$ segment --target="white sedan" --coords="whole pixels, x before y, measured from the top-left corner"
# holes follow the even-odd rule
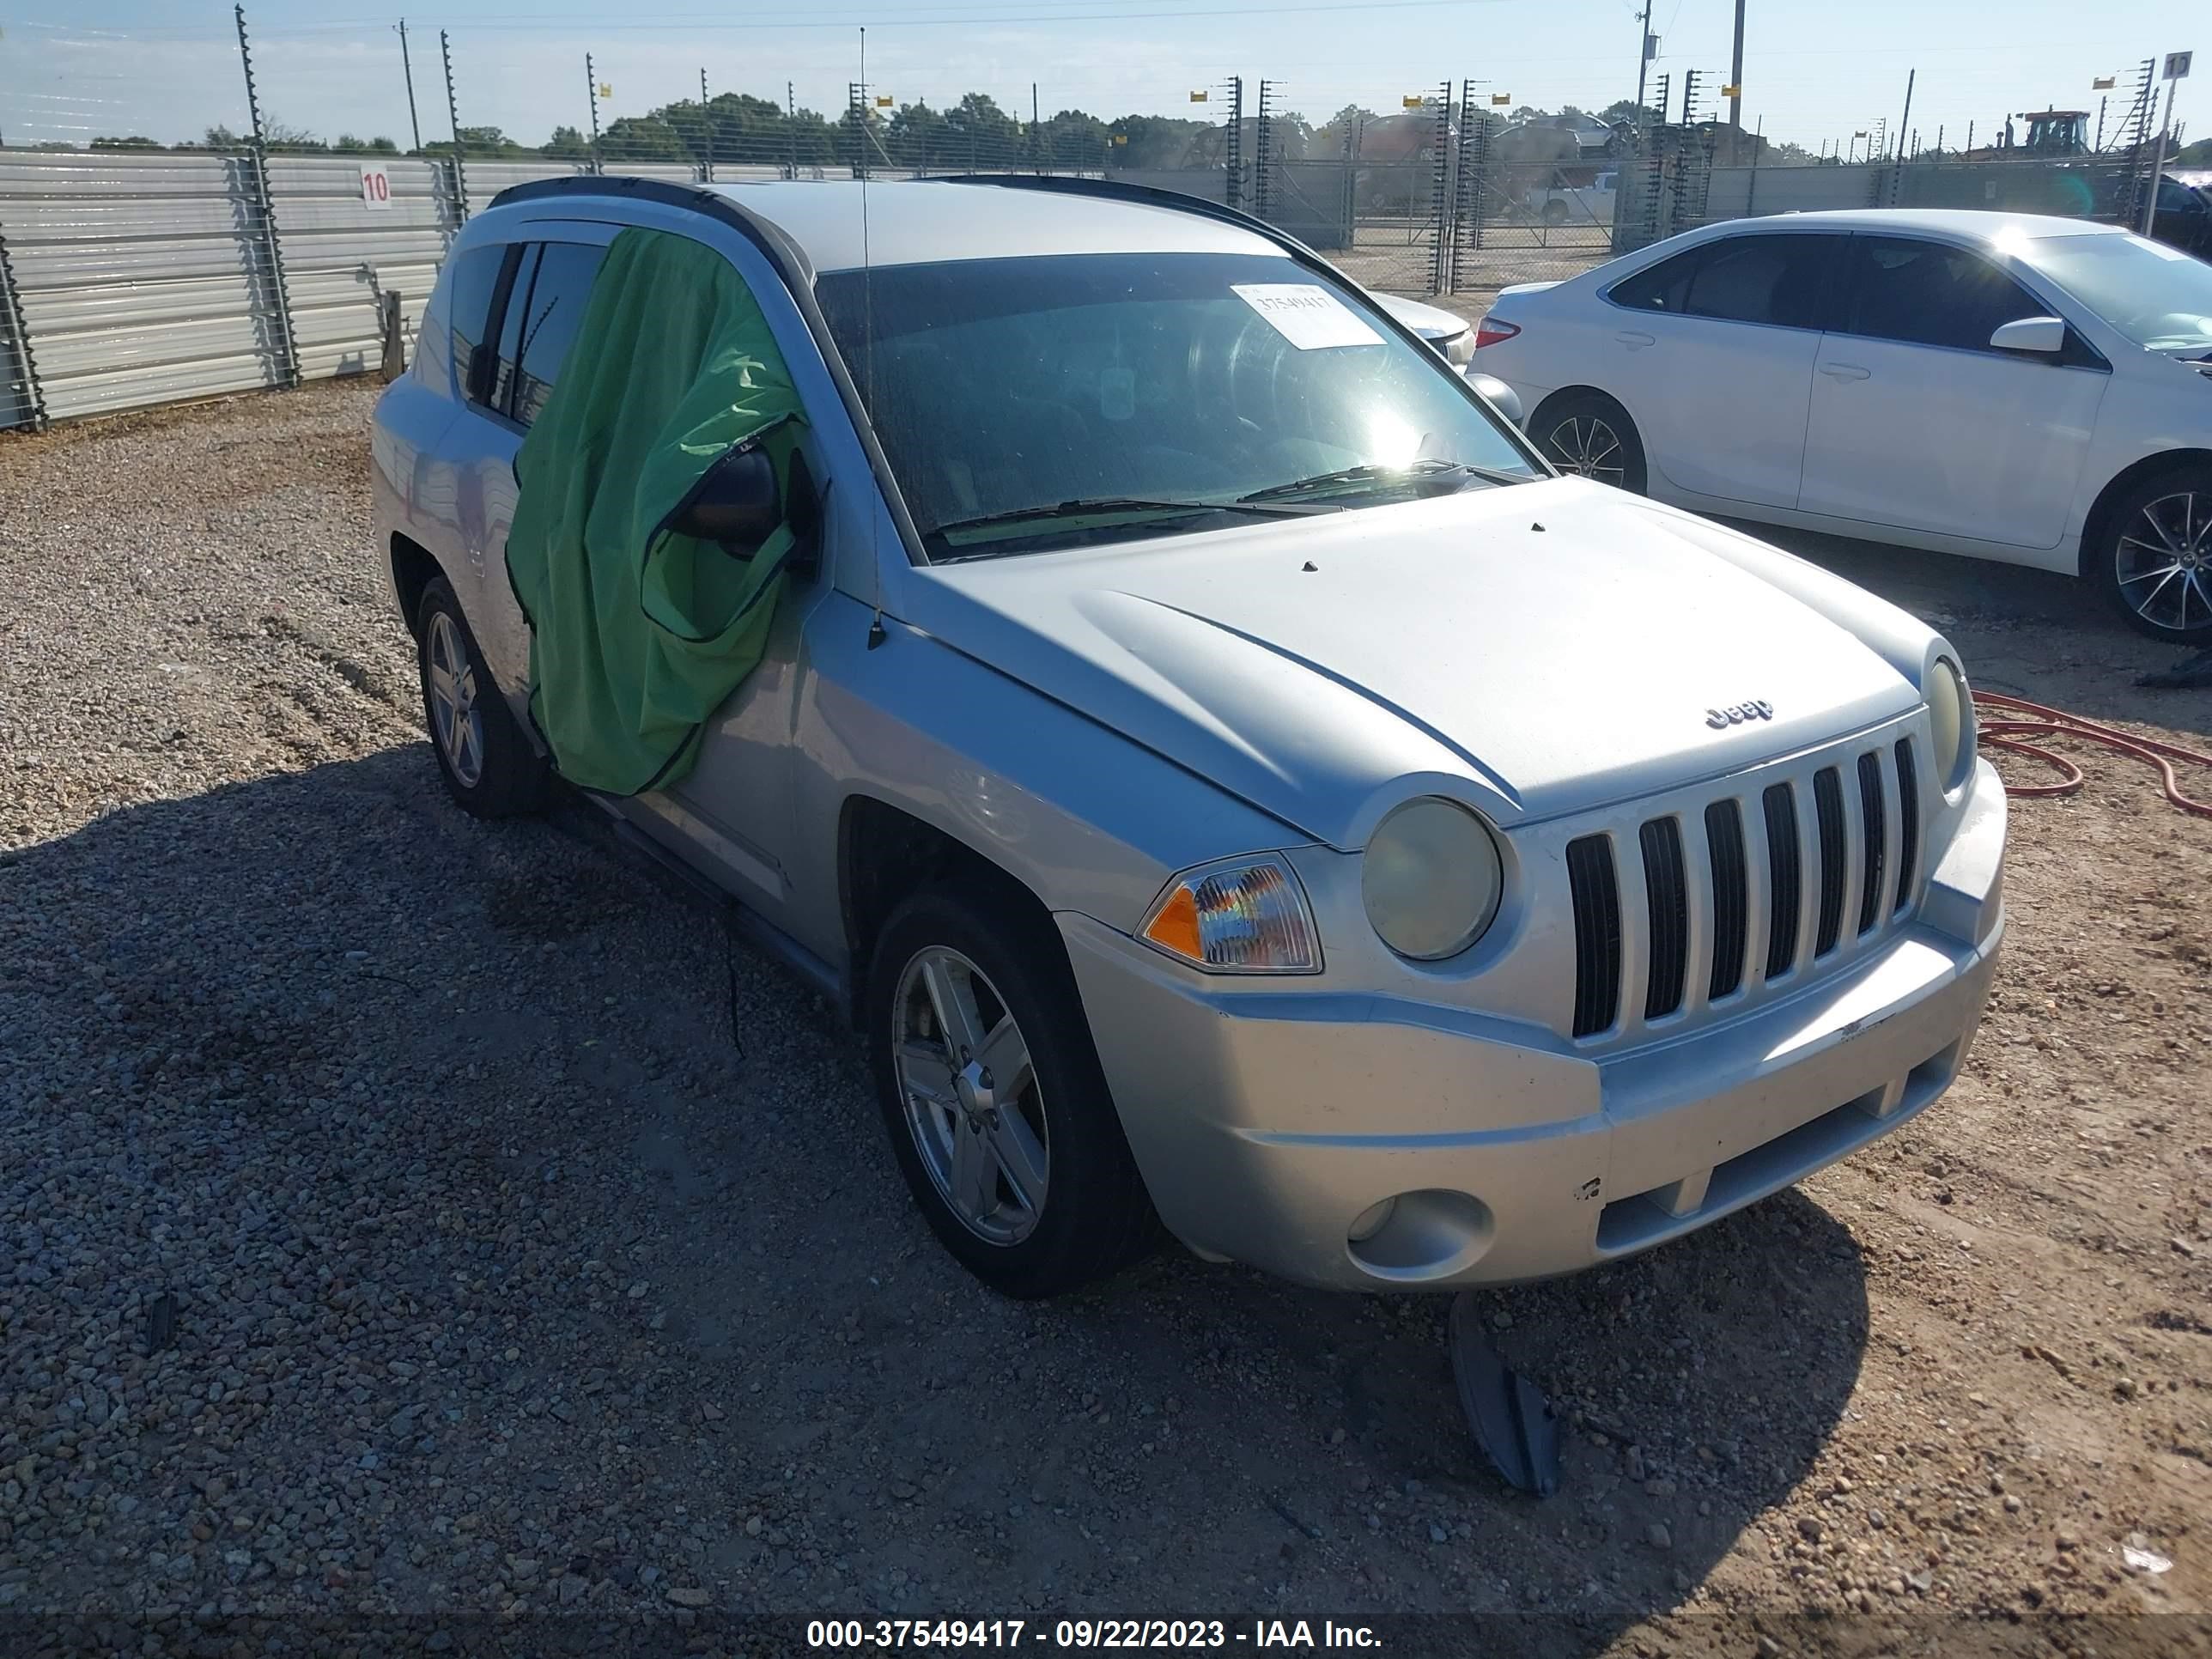
[[[2172,641],[2212,641],[2212,265],[2119,229],[2069,219],[1985,212],[1875,210],[1796,214],[1724,223],[1687,233],[1565,282],[1505,289],[1479,326],[1476,367],[1508,382],[1532,412],[1527,429],[1557,466],[1701,511],[2079,574],[2142,632]]]

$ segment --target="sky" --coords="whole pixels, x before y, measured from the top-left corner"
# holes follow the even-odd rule
[[[1449,78],[1547,109],[1569,102],[1593,110],[1636,93],[1641,0],[446,0],[407,19],[422,138],[449,136],[439,34],[449,33],[459,118],[536,144],[556,125],[588,126],[585,57],[614,95],[601,104],[602,122],[696,94],[702,68],[711,89],[781,97],[789,81],[801,105],[835,113],[860,74],[861,26],[866,26],[867,82],[880,94],[942,106],[974,88],[1026,115],[1034,82],[1042,111],[1200,115],[1188,94],[1242,75],[1250,100],[1261,76],[1280,82],[1279,106],[1320,121],[1349,102],[1386,112]],[[2001,10],[1923,0],[1866,0],[1848,12],[1811,0],[1747,0],[1742,122],[1814,150],[1907,121],[1925,145],[1984,140],[2008,111],[2098,106],[2093,76],[2117,75],[2114,121],[2144,58],[2206,47],[2191,78],[2179,82],[2176,122],[2212,135],[2212,14],[2195,0],[2119,0],[2108,9],[2069,0],[2013,0]],[[12,144],[137,132],[167,143],[247,119],[231,9],[200,0],[70,0],[67,7],[0,0],[0,138]],[[356,0],[253,0],[246,10],[264,116],[320,135],[412,137],[396,12],[369,12]],[[1654,74],[1699,70],[1717,96],[1729,70],[1734,0],[1650,0],[1661,47]]]

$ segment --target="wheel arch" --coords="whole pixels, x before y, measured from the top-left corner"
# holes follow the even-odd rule
[[[445,574],[434,556],[421,544],[402,532],[392,533],[388,551],[392,588],[410,633],[420,639],[419,613],[422,595],[431,580]]]
[[[1524,428],[1534,442],[1535,436],[1534,428],[1552,411],[1563,403],[1576,398],[1595,398],[1613,405],[1634,428],[1640,441],[1641,428],[1633,414],[1617,395],[1601,387],[1587,384],[1575,384],[1559,388],[1547,394],[1530,414]]]
[[[2077,573],[2086,579],[2093,575],[2091,562],[2110,526],[2111,517],[2125,495],[2143,481],[2160,472],[2194,464],[2212,471],[2212,448],[2193,447],[2162,450],[2136,460],[2113,476],[2101,489],[2085,518],[2077,550]]]
[[[898,805],[870,794],[849,794],[840,808],[836,844],[839,907],[848,956],[848,1012],[857,1025],[870,972],[873,947],[885,920],[904,898],[933,883],[953,882],[978,892],[1042,942],[1048,939],[1056,962],[1073,976],[1050,908],[1025,882],[972,845]]]

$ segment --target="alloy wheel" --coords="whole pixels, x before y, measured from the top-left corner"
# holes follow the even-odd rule
[[[427,678],[434,738],[448,766],[464,787],[473,788],[482,779],[485,749],[482,714],[477,705],[477,684],[459,627],[447,611],[434,609],[428,623],[426,645]]]
[[[2180,632],[2212,624],[2212,498],[2185,490],[2157,498],[2143,506],[2121,534],[2117,548],[2115,576],[2120,594],[2136,616],[2155,626]]]
[[[1595,416],[1576,416],[1559,422],[1547,436],[1545,446],[1551,459],[1565,471],[1619,488],[1625,484],[1625,453],[1620,438],[1607,422]]]
[[[1035,1231],[1044,1212],[1049,1174],[1049,1137],[1039,1086],[1026,1041],[1003,999],[974,962],[951,948],[933,946],[917,952],[902,971],[892,1006],[892,1050],[908,1132],[935,1188],[965,1227],[986,1242],[1006,1248],[1020,1243]]]

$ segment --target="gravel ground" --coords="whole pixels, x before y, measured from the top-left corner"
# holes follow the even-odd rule
[[[936,1249],[897,1182],[851,1040],[826,1010],[570,818],[489,828],[447,805],[420,730],[410,653],[364,544],[367,388],[354,386],[0,441],[0,1650],[52,1649],[59,1614],[128,1614],[115,1642],[184,1643],[183,1617],[270,1619],[296,1649],[368,1628],[389,1645],[469,1648],[500,1631],[645,1630],[647,1650],[708,1644],[727,1613],[1308,1618],[1481,1613],[1490,1649],[1571,1654],[2202,1649],[2212,1586],[2211,824],[2167,810],[2146,773],[2099,759],[2080,798],[2016,803],[2008,953],[1978,1053],[1942,1107],[1807,1186],[1634,1262],[1495,1297],[1497,1339],[1566,1419],[1564,1489],[1540,1504],[1504,1492],[1460,1427],[1442,1352],[1440,1302],[1316,1295],[1170,1254],[1083,1297],[1042,1308],[994,1299]],[[1823,543],[1813,553],[1945,620],[1983,683],[2203,742],[2212,696],[2128,689],[2163,653],[2106,626],[2069,584],[1987,566]],[[1449,1626],[1406,1626],[1399,1651],[1443,1648]]]

